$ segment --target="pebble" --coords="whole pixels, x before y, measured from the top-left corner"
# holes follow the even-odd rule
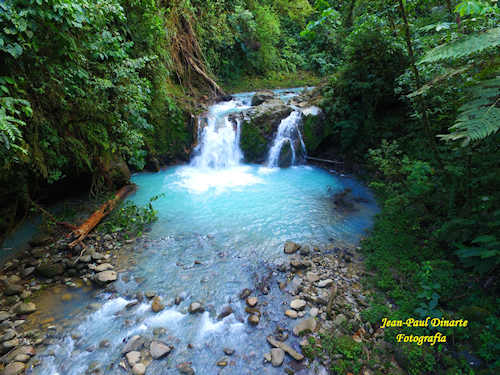
[[[316,286],[320,288],[325,288],[331,286],[333,284],[333,280],[329,279],[325,279],[327,280],[322,280],[317,283]]]
[[[248,297],[246,300],[247,305],[250,307],[255,307],[258,303],[258,298],[256,297]]]
[[[298,315],[296,311],[294,310],[289,310],[291,309],[287,310],[286,309],[285,314],[286,316],[292,319],[296,319]]]
[[[162,301],[161,297],[157,296],[153,299],[151,306],[153,312],[157,313],[163,310],[164,310],[165,306],[162,302]]]
[[[256,314],[252,315],[251,314],[248,318],[248,323],[252,325],[258,325],[260,321],[260,317]]]

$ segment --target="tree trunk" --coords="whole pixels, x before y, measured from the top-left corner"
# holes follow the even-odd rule
[[[418,91],[422,85],[420,77],[418,68],[416,64],[413,48],[410,31],[406,13],[403,2],[403,0],[399,0],[399,7],[401,15],[403,22],[405,38],[407,47],[408,53],[410,60],[411,67],[415,77],[415,83]],[[422,114],[424,127],[424,130],[434,154],[434,157],[440,168],[442,169],[442,162],[439,155],[435,138],[431,130],[430,123],[427,110],[424,102],[420,96],[416,96],[417,104]]]
[[[82,224],[76,229],[72,232],[74,237],[76,237],[74,241],[69,244],[71,248],[75,246],[83,240],[101,221],[104,218],[115,208],[117,204],[121,201],[128,195],[136,189],[136,185],[126,185],[117,192],[114,197],[105,203],[96,211]]]

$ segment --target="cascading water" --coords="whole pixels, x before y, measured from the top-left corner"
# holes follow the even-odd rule
[[[59,329],[49,331],[50,339],[46,348],[39,347],[35,360],[40,362],[27,373],[38,375],[123,374],[121,367],[128,366],[122,352],[126,342],[138,334],[146,343],[141,352],[147,353],[150,340],[159,340],[175,347],[166,358],[149,362],[149,357],[140,357],[147,365],[146,375],[162,375],[179,374],[178,366],[189,361],[196,374],[282,374],[284,370],[262,362],[263,355],[271,350],[265,338],[279,327],[286,327],[290,332],[294,324],[284,314],[291,297],[281,291],[277,281],[285,283],[284,274],[272,272],[279,264],[289,262],[282,245],[288,239],[321,247],[334,239],[339,242],[357,242],[365,229],[371,225],[376,208],[368,191],[353,180],[333,176],[325,171],[307,166],[279,169],[241,163],[242,155],[238,146],[239,126],[231,121],[229,115],[247,108],[252,94],[240,94],[232,101],[213,105],[206,117],[206,126],[200,130],[199,146],[190,165],[173,167],[161,172],[135,174],[132,179],[140,188],[130,199],[137,204],[146,204],[152,196],[164,193],[154,204],[159,217],[145,237],[130,245],[119,246],[121,256],[126,262],[118,267],[119,279],[109,291],[99,293],[86,303],[99,301],[100,307],[91,311],[75,300],[64,303],[69,305],[79,303],[77,313],[66,321],[57,321]],[[346,187],[372,203],[360,204],[359,210],[346,216],[331,208],[331,193],[343,191]],[[278,132],[273,155],[279,154],[280,139],[289,138],[303,147],[298,130],[301,114],[297,111],[284,120]],[[257,328],[248,324],[245,301],[240,300],[239,295],[244,288],[252,289],[259,299],[258,309],[263,313]],[[152,311],[151,302],[143,297],[144,291],[151,291],[162,298],[166,307],[157,314]],[[203,314],[189,314],[188,307],[194,301],[202,303],[206,310]],[[224,348],[234,349],[235,353],[227,360],[228,366],[221,370],[216,362],[225,357]],[[268,294],[258,292],[256,280],[262,280],[271,276]],[[300,351],[298,338],[291,334],[286,343]],[[51,310],[49,319],[57,312]]]
[[[300,157],[305,157],[306,151],[305,145],[299,128],[302,118],[302,113],[298,110],[294,110],[288,117],[282,120],[280,124],[272,145],[269,151],[267,166],[271,168],[280,166],[280,157],[282,157],[282,153],[285,152],[284,147],[289,147],[288,153],[289,151],[291,154],[288,161],[286,159],[284,163],[292,165],[296,164],[298,157],[297,152],[300,152]]]
[[[211,107],[206,118],[199,119],[206,121],[207,125],[203,127],[201,120],[198,124],[199,128],[199,143],[195,151],[196,155],[191,162],[192,166],[198,168],[211,168],[220,169],[232,167],[239,165],[243,157],[242,153],[239,146],[240,136],[240,122],[237,118],[234,124],[229,118],[228,113],[233,112],[240,111],[248,107],[240,101],[231,100],[233,101],[219,103]]]

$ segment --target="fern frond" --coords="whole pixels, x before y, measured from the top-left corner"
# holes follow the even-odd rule
[[[419,62],[419,64],[428,63],[432,63],[448,59],[456,59],[471,55],[485,50],[486,49],[500,46],[500,27],[497,27],[481,33],[472,34],[460,39],[437,47],[429,51]]]
[[[439,135],[441,139],[449,141],[454,141],[458,140],[462,141],[462,146],[466,146],[472,141],[476,141],[481,140],[497,132],[500,128],[500,76],[490,80],[484,81],[470,89],[471,100],[459,109],[459,115],[455,124],[450,128],[451,134]]]

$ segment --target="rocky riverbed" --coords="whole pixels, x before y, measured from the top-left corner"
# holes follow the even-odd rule
[[[324,335],[341,338],[344,346],[356,345],[363,349],[365,360],[361,360],[361,374],[368,375],[383,369],[388,363],[392,373],[401,372],[392,355],[390,346],[383,341],[383,330],[362,320],[361,312],[368,306],[370,291],[364,289],[361,283],[364,273],[363,264],[355,248],[336,247],[335,243],[317,246],[287,241],[282,249],[289,259],[258,280],[253,288],[243,289],[238,296],[246,306],[246,318],[238,317],[244,323],[257,328],[269,314],[282,314],[287,319],[272,331],[262,333],[262,345],[268,345],[269,351],[261,358],[252,358],[274,367],[282,367],[287,374],[327,374],[337,361],[345,360],[345,353],[332,356],[311,355],[321,352]],[[101,306],[91,302],[94,294],[103,288],[111,293],[117,294],[113,284],[121,275],[126,278],[135,240],[125,240],[116,235],[93,234],[88,239],[86,248],[70,252],[64,239],[53,243],[49,238],[39,238],[31,242],[31,247],[18,257],[9,261],[3,266],[1,280],[3,287],[0,316],[2,331],[0,338],[2,355],[3,375],[29,373],[44,360],[34,355],[43,351],[73,323],[70,319],[53,316],[54,299],[61,302],[82,298],[83,309],[96,310]],[[124,342],[121,351],[122,358],[115,365],[116,373],[146,374],[150,363],[164,359],[176,350],[177,339],[165,335],[168,327],[156,327],[153,338],[134,334]],[[172,301],[165,301],[152,290],[134,296],[122,309],[130,310],[147,300],[153,313],[159,313],[169,306],[181,303],[184,297],[180,294]],[[236,361],[240,360],[241,349],[227,346],[213,362],[229,374]],[[269,306],[263,301],[274,282],[282,292],[282,311],[268,312]],[[186,313],[200,316],[206,309],[202,302],[192,301]],[[175,364],[180,374],[195,374],[190,362],[180,362]],[[217,307],[219,321],[234,313],[232,306]],[[88,375],[109,373],[98,363],[94,363],[87,370]],[[109,346],[109,341],[103,340],[83,350],[97,350]],[[83,333],[73,331],[72,336],[76,341]],[[374,356],[380,356],[376,362],[368,361]],[[144,244],[150,240],[143,238]]]

